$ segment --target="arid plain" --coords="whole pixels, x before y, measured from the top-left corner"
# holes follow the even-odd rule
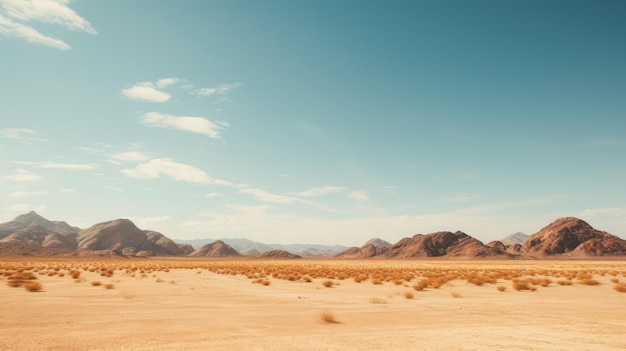
[[[157,259],[121,259],[3,258],[0,262],[0,349],[5,350],[575,350],[626,350],[626,262],[622,260],[350,260]]]

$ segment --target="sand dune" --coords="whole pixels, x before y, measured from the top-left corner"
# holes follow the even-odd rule
[[[228,260],[79,260],[45,259],[34,261],[3,259],[0,263],[0,288],[2,311],[0,318],[0,349],[5,350],[486,350],[623,350],[626,346],[623,332],[626,328],[626,295],[615,290],[616,282],[626,282],[626,261],[438,261]],[[8,286],[10,274],[21,268],[33,272],[44,291],[34,293]],[[429,287],[418,292],[413,286],[429,277],[433,281],[438,276],[446,276],[449,280],[438,288]],[[534,291],[516,291],[510,279],[535,280]],[[324,323],[319,316],[324,310],[332,313],[337,323]],[[490,274],[502,276],[494,282],[470,282],[466,279],[489,278]],[[597,280],[598,285],[585,285],[582,278]],[[255,284],[263,274],[269,285]],[[368,273],[368,278],[359,282],[353,277]],[[551,279],[546,287],[540,285],[540,279]],[[569,280],[573,285],[560,285],[556,282]],[[71,275],[78,271],[78,283]],[[500,293],[498,285],[507,289]]]

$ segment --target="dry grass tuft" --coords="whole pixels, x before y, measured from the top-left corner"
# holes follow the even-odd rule
[[[506,289],[506,287],[504,286],[497,286],[497,290],[501,292],[504,292]]]
[[[626,293],[626,283],[624,283],[622,282],[615,285],[614,288],[615,290],[622,293]]]
[[[601,284],[598,281],[594,279],[588,278],[589,279],[584,279],[578,280],[578,283],[583,285],[594,286]]]
[[[332,287],[334,283],[332,282],[334,281],[328,280],[327,280],[323,282],[323,286],[327,287],[328,288]]]
[[[413,299],[414,297],[414,293],[410,291],[405,291],[404,294],[403,294],[406,299]]]
[[[114,289],[114,285],[111,283],[107,283],[103,285],[106,289]]]
[[[103,284],[99,281],[92,281],[91,284],[93,286],[99,286]]]
[[[320,318],[323,322],[328,323],[338,323],[334,314],[329,311],[324,311],[320,313]]]
[[[452,292],[451,295],[452,297],[457,298],[461,298],[463,297],[460,293],[456,292]]]
[[[43,289],[42,285],[38,282],[34,281],[30,281],[23,284],[23,285],[26,290],[30,292],[37,292],[42,290]]]
[[[386,304],[388,300],[376,297],[373,297],[369,299],[369,302],[373,304]]]

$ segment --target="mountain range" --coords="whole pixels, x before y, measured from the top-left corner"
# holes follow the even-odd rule
[[[441,257],[524,258],[557,256],[576,257],[626,255],[626,241],[607,232],[596,230],[584,221],[574,217],[559,218],[531,236],[518,232],[502,239],[485,244],[462,231],[452,232],[445,231],[406,237],[393,244],[378,238],[373,238],[360,247],[352,247],[304,244],[283,245],[279,244],[266,244],[246,239],[204,239],[175,241],[158,232],[140,229],[129,219],[119,219],[98,223],[86,229],[81,229],[60,221],[50,221],[32,211],[0,225],[0,255],[77,256],[109,256],[132,257],[165,256],[290,258],[308,257],[365,258],[414,258]]]

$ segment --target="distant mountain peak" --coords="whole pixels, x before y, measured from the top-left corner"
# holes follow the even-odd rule
[[[500,240],[499,240],[502,244],[507,245],[523,244],[530,236],[530,235],[520,232],[516,232]]]
[[[392,245],[392,244],[382,239],[378,238],[372,238],[365,243],[364,246],[371,245],[372,245],[377,248],[382,248],[387,247]]]

